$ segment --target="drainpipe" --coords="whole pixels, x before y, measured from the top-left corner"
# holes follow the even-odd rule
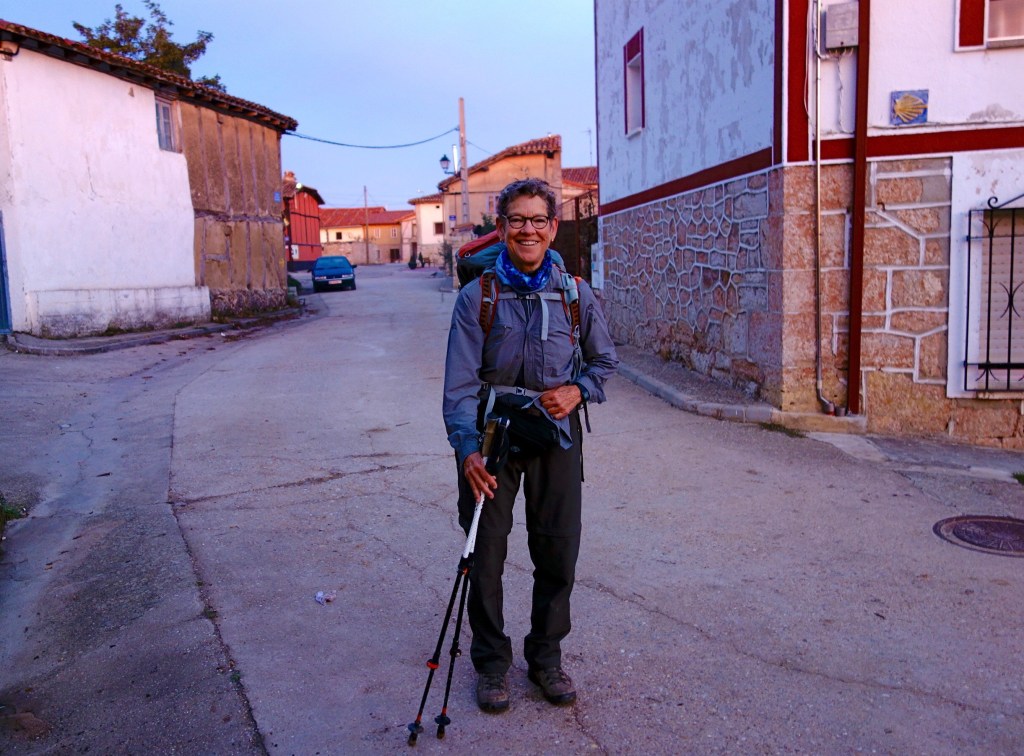
[[[822,313],[821,274],[821,236],[822,214],[821,187],[821,110],[820,106],[821,90],[821,45],[820,30],[822,15],[821,0],[815,0],[815,15],[813,40],[815,69],[814,161],[815,189],[815,246],[814,250],[815,286],[814,308],[815,312],[815,361],[817,398],[823,412],[830,415],[835,414],[835,404],[823,396],[823,358],[821,345],[822,331],[821,323]]]
[[[848,367],[848,409],[851,414],[860,414],[862,313],[867,176],[867,145],[870,30],[870,0],[859,0],[858,18],[857,76],[852,221],[850,274],[849,362]]]

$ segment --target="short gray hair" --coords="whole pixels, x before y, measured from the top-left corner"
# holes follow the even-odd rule
[[[509,205],[517,198],[526,196],[533,197],[540,197],[545,200],[547,207],[547,214],[549,218],[554,218],[556,213],[556,202],[555,195],[548,183],[540,179],[528,178],[515,181],[507,185],[500,193],[497,203],[497,215],[505,218]]]

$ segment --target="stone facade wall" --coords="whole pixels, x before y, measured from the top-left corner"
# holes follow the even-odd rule
[[[602,233],[606,263],[605,307],[613,338],[653,352],[753,394],[776,390],[781,368],[778,350],[782,321],[769,307],[770,260],[765,260],[769,230],[769,194],[767,173],[757,175],[683,194],[602,218]]]
[[[286,263],[283,238],[282,205],[274,196],[281,188],[280,137],[274,129],[254,122],[181,102],[183,149],[187,162],[195,219],[195,250],[196,282],[210,288],[212,316],[216,317],[239,316],[283,307],[286,303]]]
[[[852,165],[825,165],[821,177],[820,270],[816,272],[815,174],[811,166],[787,167],[694,191],[600,218],[606,263],[605,307],[613,337],[753,394],[788,412],[820,412],[824,400],[844,409],[848,404]],[[869,166],[862,302],[861,374],[855,382],[870,433],[944,435],[968,442],[1024,449],[1024,420],[1017,399],[958,399],[946,397],[949,308],[951,164],[945,157],[871,162]],[[819,333],[822,365],[819,401],[815,344]],[[821,309],[817,322],[815,303],[820,290]]]

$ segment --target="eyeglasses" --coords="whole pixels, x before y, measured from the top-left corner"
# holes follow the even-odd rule
[[[522,216],[515,215],[513,216],[504,216],[508,226],[513,229],[523,229],[528,219],[534,229],[541,230],[548,226],[550,219],[545,216],[536,216],[529,218]]]

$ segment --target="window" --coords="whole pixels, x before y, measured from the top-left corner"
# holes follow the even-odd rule
[[[390,234],[391,238],[397,238],[398,236],[398,229],[394,227],[393,226],[390,230]]]
[[[964,363],[966,368],[964,389],[991,392],[1024,391],[1024,303],[1021,299],[1024,286],[1024,209],[996,208],[971,212],[971,226],[974,230],[969,242],[968,287],[968,336]]]
[[[375,239],[379,239],[381,236],[381,229],[378,227],[373,229],[372,237]]]
[[[490,193],[487,196],[487,214],[493,216],[496,214],[497,199],[497,195]]]
[[[337,231],[335,233],[335,240],[339,240],[337,241],[343,240],[343,232]]]
[[[155,106],[156,110],[156,121],[159,147],[164,150],[178,152],[177,141],[175,136],[173,107],[171,102],[157,97]]]
[[[443,222],[434,222],[434,234],[439,236],[444,234],[444,226]]]
[[[625,134],[631,134],[640,130],[645,126],[644,60],[643,53],[643,28],[624,45],[625,125]]]
[[[1002,43],[1013,42],[1019,44],[1024,43],[1024,0],[989,0],[988,39],[990,46],[996,46]]]
[[[1024,0],[959,0],[958,37],[958,48],[963,49],[1024,45]]]

